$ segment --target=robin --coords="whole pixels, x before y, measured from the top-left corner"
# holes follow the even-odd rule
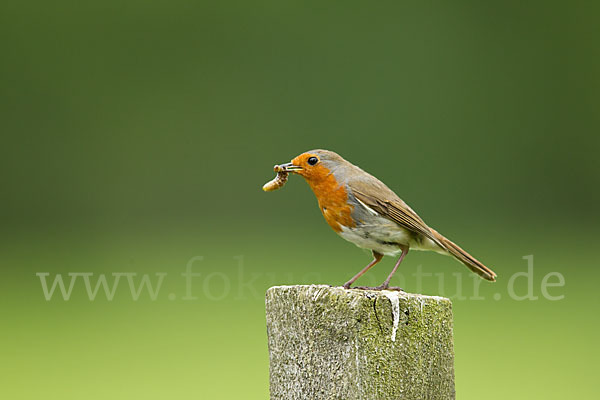
[[[275,170],[287,177],[287,173],[299,174],[307,181],[317,198],[320,210],[330,227],[343,238],[362,248],[371,250],[374,258],[369,264],[343,285],[349,289],[354,282],[382,259],[384,255],[400,256],[386,280],[379,287],[369,289],[389,289],[390,280],[410,249],[433,251],[442,254],[452,256],[484,279],[495,282],[496,274],[457,245],[431,228],[397,195],[382,182],[332,151],[324,150],[313,150],[301,154],[288,163],[275,166]]]

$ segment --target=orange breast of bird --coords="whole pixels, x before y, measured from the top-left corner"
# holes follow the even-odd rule
[[[322,213],[325,219],[332,229],[338,233],[342,232],[342,226],[351,228],[356,225],[351,215],[353,208],[348,202],[348,194],[344,186],[340,185],[333,175],[328,169],[322,166],[315,170],[307,180],[317,199]]]

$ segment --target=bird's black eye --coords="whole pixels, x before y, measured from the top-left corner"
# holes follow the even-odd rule
[[[314,157],[307,158],[309,159],[307,161],[309,165],[313,166],[317,164],[319,160],[318,159],[318,158],[313,156]]]

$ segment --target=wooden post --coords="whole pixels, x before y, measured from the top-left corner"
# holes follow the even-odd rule
[[[414,399],[455,399],[454,362],[451,303],[449,299],[394,291],[369,291],[319,285],[304,286],[280,286],[270,288],[266,294],[266,310],[270,366],[270,400],[317,399],[361,400]]]

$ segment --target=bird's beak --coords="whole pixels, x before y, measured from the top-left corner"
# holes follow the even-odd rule
[[[279,172],[294,172],[299,171],[303,169],[301,166],[294,165],[294,164],[290,162],[291,163],[287,163],[279,165],[275,165],[274,167],[274,171]]]

